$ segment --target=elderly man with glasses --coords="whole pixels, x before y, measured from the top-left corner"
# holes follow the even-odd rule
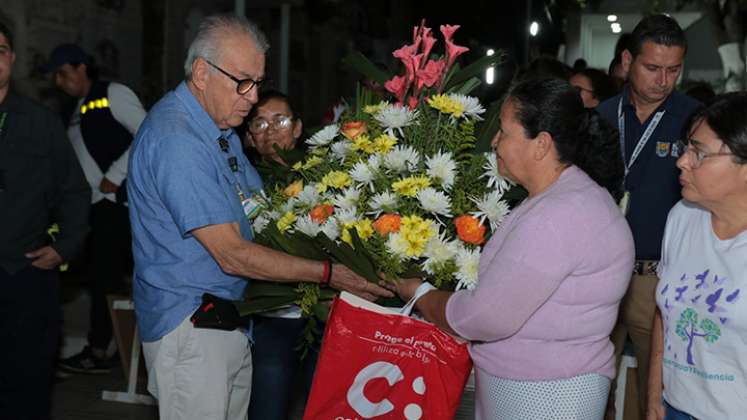
[[[223,300],[240,300],[248,280],[319,283],[349,291],[369,299],[392,295],[388,291],[359,277],[343,266],[295,257],[252,243],[251,217],[256,214],[262,183],[255,169],[242,154],[239,138],[232,128],[241,124],[257,101],[257,90],[264,77],[266,39],[256,26],[241,16],[210,16],[201,23],[195,39],[190,46],[185,64],[186,80],[157,103],[142,124],[131,150],[128,187],[135,267],[133,288],[136,314],[149,376],[149,389],[159,400],[160,418],[168,419],[246,419],[251,387],[251,329],[231,329],[233,325],[221,325],[219,329],[199,328],[201,319],[215,312]],[[212,300],[208,305],[200,305],[206,294]]]

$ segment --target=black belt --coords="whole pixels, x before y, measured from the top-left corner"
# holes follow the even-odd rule
[[[634,265],[633,274],[638,275],[657,275],[657,269],[659,262],[658,260],[636,260]]]

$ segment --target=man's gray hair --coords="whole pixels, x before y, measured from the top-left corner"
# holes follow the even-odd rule
[[[234,31],[245,34],[251,38],[259,52],[264,54],[270,46],[266,37],[256,24],[241,16],[230,14],[222,14],[209,16],[203,19],[200,23],[197,33],[188,50],[187,56],[184,64],[185,76],[187,80],[191,79],[192,73],[192,65],[196,59],[200,57],[211,62],[216,63],[220,54],[219,48],[221,39],[227,32]]]

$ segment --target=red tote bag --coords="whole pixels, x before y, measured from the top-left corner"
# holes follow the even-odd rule
[[[430,419],[452,419],[456,413],[472,364],[466,346],[429,323],[414,319],[393,310],[373,304],[344,291],[333,303],[325,331],[322,347],[304,417],[305,420],[405,419],[409,420]]]

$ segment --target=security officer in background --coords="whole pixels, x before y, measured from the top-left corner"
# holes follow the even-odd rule
[[[126,204],[126,181],[129,150],[133,138],[145,116],[145,111],[136,95],[127,87],[118,83],[98,80],[96,70],[91,59],[78,45],[64,44],[54,48],[43,71],[54,73],[54,82],[65,94],[79,99],[68,128],[68,135],[93,192],[90,223],[91,229],[88,246],[87,280],[91,289],[90,330],[88,336],[88,344],[81,353],[61,361],[60,367],[67,371],[79,373],[108,373],[117,359],[107,352],[112,336],[112,327],[106,295],[125,290],[124,277],[129,270],[131,258],[131,234]]]

